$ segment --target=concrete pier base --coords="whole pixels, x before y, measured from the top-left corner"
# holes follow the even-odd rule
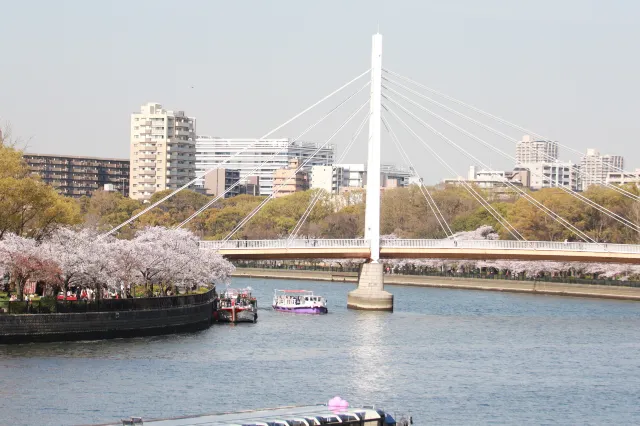
[[[383,264],[379,263],[366,263],[361,265],[358,281],[358,288],[348,293],[347,306],[350,309],[385,311],[393,311],[393,295],[384,290],[384,273]]]

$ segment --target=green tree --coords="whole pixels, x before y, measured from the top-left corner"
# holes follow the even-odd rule
[[[528,240],[552,241],[575,240],[579,238],[564,226],[524,198],[521,198],[512,205],[507,214],[507,220]],[[584,208],[569,194],[560,188],[547,188],[538,191],[532,192],[531,196],[549,209],[554,212],[579,229],[584,230],[585,224]],[[503,229],[501,233],[501,238],[507,238],[507,232]]]
[[[54,188],[45,184],[36,177],[30,176],[27,166],[22,160],[22,152],[0,143],[0,238],[9,232],[22,236],[38,239],[43,238],[59,226],[76,224],[81,222],[79,207],[75,201],[58,194]]]
[[[118,192],[109,192],[100,190],[93,193],[91,197],[82,197],[78,201],[85,226],[98,229],[102,231],[107,231],[129,219],[132,215],[142,207],[142,203],[138,201],[124,196]],[[132,237],[135,230],[135,222],[132,227],[126,227],[120,232],[120,236],[124,236],[128,238]]]

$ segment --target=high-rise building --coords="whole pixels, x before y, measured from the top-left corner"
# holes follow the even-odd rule
[[[32,173],[37,174],[45,183],[55,187],[61,194],[72,197],[91,196],[96,190],[104,189],[106,185],[113,185],[113,190],[127,196],[129,189],[129,172],[130,164],[129,160],[106,158],[40,154],[24,154],[23,158]]]
[[[272,194],[274,183],[274,174],[276,170],[288,168],[290,159],[297,158],[301,164],[310,159],[302,171],[310,172],[313,165],[332,165],[335,152],[335,148],[332,144],[324,147],[320,144],[309,142],[293,142],[289,139],[267,139],[263,140],[247,139],[226,139],[208,136],[198,136],[196,143],[196,174],[201,177],[205,172],[223,163],[225,168],[239,170],[242,184],[245,184],[250,176],[259,176],[260,195],[267,196]],[[195,185],[203,187],[203,180],[198,180]]]
[[[607,177],[610,172],[618,172],[624,168],[624,160],[622,156],[614,155],[601,155],[596,149],[588,149],[586,155],[582,157],[581,164],[582,186],[582,190],[586,190],[590,185],[597,184],[601,185],[606,183]]]
[[[131,180],[130,195],[132,199],[147,200],[156,192],[168,189],[177,189],[195,178],[195,159],[196,119],[188,116],[182,111],[167,111],[158,103],[148,103],[141,106],[140,113],[131,113],[131,143],[130,147],[131,157]]]
[[[558,158],[558,142],[542,140],[536,140],[528,135],[524,135],[522,141],[517,142],[516,149],[516,166],[519,166],[523,164],[542,163],[548,163],[556,161]]]

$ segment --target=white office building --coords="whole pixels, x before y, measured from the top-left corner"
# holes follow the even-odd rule
[[[366,168],[364,164],[335,164],[334,166],[337,184],[340,188],[344,187],[357,188],[363,188],[366,181]]]
[[[581,162],[582,186],[582,190],[586,190],[591,185],[603,185],[607,180],[608,174],[611,172],[618,172],[624,168],[624,161],[622,156],[614,155],[601,155],[596,149],[588,149],[586,155],[582,157]]]
[[[241,184],[250,176],[259,176],[260,195],[265,196],[271,195],[273,190],[274,174],[276,170],[288,168],[290,158],[298,158],[303,163],[318,151],[304,168],[304,171],[311,172],[311,168],[316,165],[332,165],[336,149],[332,144],[321,148],[322,144],[296,141],[292,143],[290,139],[267,139],[263,140],[249,139],[229,139],[207,136],[198,136],[196,140],[196,173],[199,177],[206,171],[218,165],[227,161],[222,167],[240,171]],[[195,186],[202,187],[204,182],[198,181]]]
[[[537,140],[526,134],[521,141],[517,142],[516,147],[516,166],[521,166],[522,164],[543,163],[548,163],[556,161],[558,158],[558,142],[542,140]]]
[[[606,183],[616,185],[623,185],[633,183],[640,186],[640,169],[636,169],[635,172],[609,172],[607,176]]]
[[[530,188],[535,190],[545,188],[562,186],[576,191],[580,189],[580,176],[579,167],[575,164],[571,162],[538,162],[540,163],[522,164],[518,167],[530,170]]]

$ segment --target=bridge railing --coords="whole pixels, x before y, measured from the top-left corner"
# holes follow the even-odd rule
[[[285,249],[289,248],[293,249],[306,248],[366,248],[370,247],[369,240],[361,239],[295,239],[291,240],[284,239],[280,240],[240,240],[218,241],[200,241],[200,249],[211,249],[215,250],[224,249]]]
[[[599,243],[565,242],[529,241],[499,240],[461,240],[413,239],[382,239],[379,246],[386,248],[409,248],[478,249],[535,250],[574,251],[585,252],[640,253],[640,245]]]
[[[640,254],[640,245],[597,243],[568,242],[528,241],[498,240],[462,240],[440,239],[381,239],[380,248],[451,249],[542,250],[587,252],[602,253],[627,253]],[[218,241],[200,241],[201,249],[223,250],[270,249],[294,249],[309,248],[313,249],[332,248],[366,248],[370,247],[369,241],[364,239],[296,239],[292,240],[283,239],[279,240],[240,240]]]

